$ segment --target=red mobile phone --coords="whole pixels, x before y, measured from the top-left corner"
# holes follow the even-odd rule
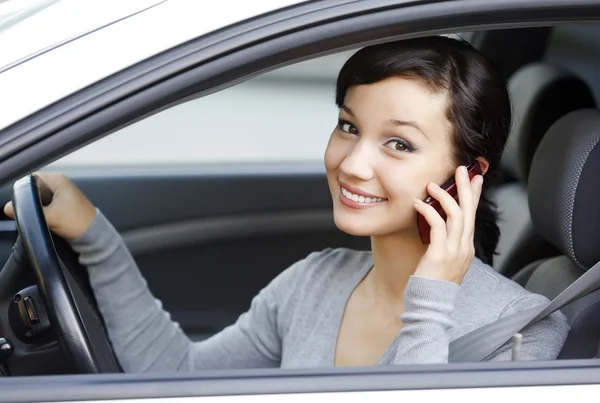
[[[417,224],[420,237],[423,244],[430,244],[430,226],[425,218],[419,213],[417,215]],[[448,192],[454,199],[458,201],[457,187],[455,181],[455,177],[454,175],[446,181],[440,187]],[[432,206],[439,214],[445,220],[447,216],[439,201],[430,196],[423,200],[426,203]],[[479,163],[475,162],[474,164],[467,166],[469,179],[470,181],[474,176],[483,174]]]

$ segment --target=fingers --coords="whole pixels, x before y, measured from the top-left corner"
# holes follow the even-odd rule
[[[455,173],[455,181],[459,203],[449,194],[438,186],[429,185],[428,189],[431,196],[438,200],[448,217],[446,222],[435,208],[419,200],[415,200],[415,208],[427,221],[431,225],[430,243],[425,254],[418,265],[414,275],[439,279],[461,284],[475,253],[475,249],[473,240],[476,211],[482,189],[483,177],[479,175],[470,180],[465,167],[459,167]]]
[[[481,197],[482,191],[483,181],[484,179],[482,175],[476,175],[471,182],[471,185],[473,189],[473,194],[474,208],[475,212],[477,208]]]
[[[431,206],[419,199],[415,199],[414,204],[415,208],[426,220],[430,227],[430,244],[429,248],[439,248],[445,245],[447,236],[446,227],[446,223],[436,210]]]
[[[458,199],[460,208],[463,212],[463,231],[461,234],[461,243],[472,242],[474,232],[475,218],[477,204],[475,200],[473,192],[474,188],[472,181],[469,180],[469,176],[467,168],[461,165],[456,172],[456,179]]]
[[[4,209],[4,213],[9,217],[13,219],[15,218],[14,209],[12,203],[13,202],[9,202],[5,204]]]
[[[62,186],[69,181],[68,179],[64,174],[56,172],[45,172],[37,171],[33,175],[41,179],[51,192],[55,192]]]
[[[447,216],[446,226],[447,238],[447,243],[449,248],[454,248],[458,247],[461,241],[464,230],[464,212],[454,198],[448,192],[437,185],[430,183],[428,187],[429,194],[439,202]],[[455,180],[456,184],[459,189],[464,185],[460,179],[464,180],[461,169],[457,169],[455,176],[456,176]]]
[[[55,193],[59,188],[69,181],[65,175],[60,173],[52,172],[41,172],[37,171],[33,175],[38,178],[38,185],[42,185],[45,189],[40,189],[41,193],[45,190],[49,190],[51,194]],[[10,201],[5,204],[3,211],[10,218],[15,219],[15,214],[13,205],[11,201]],[[44,208],[46,214],[48,209]],[[50,200],[46,201],[48,202],[52,199],[50,195]]]
[[[475,228],[475,222],[476,214],[482,191],[483,179],[483,175],[476,175],[470,182],[471,195],[469,204],[471,212],[469,215],[469,222],[465,224],[465,236],[466,236],[465,240],[471,242],[473,241]]]
[[[458,197],[458,203],[448,192],[432,182],[428,186],[428,193],[439,202],[447,216],[446,222],[435,209],[425,203],[415,201],[415,207],[425,218],[432,228],[431,237],[431,245],[435,243],[434,239],[439,239],[448,250],[457,250],[465,245],[471,245],[473,242],[476,212],[482,190],[483,176],[477,175],[470,181],[466,167],[460,165],[455,172],[455,180]]]

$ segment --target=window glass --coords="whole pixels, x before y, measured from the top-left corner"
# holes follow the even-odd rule
[[[592,25],[567,25],[563,26],[558,26],[553,29],[546,53],[546,61],[554,65],[562,67],[574,73],[583,79],[591,88],[597,103],[600,99],[600,77],[598,74],[598,66],[600,62],[600,26]]]
[[[341,66],[351,53],[342,53],[297,64],[268,73],[216,93],[178,105],[140,121],[87,146],[53,163],[52,168],[80,166],[183,164],[258,162],[304,162],[321,161],[330,134],[336,124],[337,110],[334,102],[335,80]]]

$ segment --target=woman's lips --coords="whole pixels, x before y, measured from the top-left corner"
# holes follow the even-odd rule
[[[353,194],[355,194],[358,196],[362,196],[366,198],[368,197],[377,199],[378,198],[384,199],[385,198],[372,194],[371,194],[360,189],[356,188],[353,187],[343,182],[340,182],[340,187],[348,191]]]
[[[339,195],[341,203],[351,208],[358,209],[364,209],[378,206],[388,201],[387,199],[374,196],[371,197],[371,195],[365,192],[359,192],[355,193],[353,192],[343,185],[340,188],[340,193]]]

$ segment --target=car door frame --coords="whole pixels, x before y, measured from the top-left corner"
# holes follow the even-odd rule
[[[102,137],[123,126],[191,97],[203,96],[269,70],[313,57],[351,48],[387,38],[398,38],[455,31],[551,25],[562,23],[600,20],[600,1],[566,0],[461,0],[450,2],[421,1],[411,2],[374,0],[367,2],[327,2],[329,7],[304,13],[296,12],[317,3],[303,4],[232,26],[170,50],[91,86],[0,132],[0,183],[8,183],[64,154]],[[207,371],[182,374],[115,374],[0,379],[0,401],[40,401],[118,399],[141,399],[155,397],[214,396],[236,396],[272,394],[331,393],[331,399],[340,398],[338,392],[362,391],[431,392],[441,389],[470,389],[468,393],[478,393],[483,388],[545,386],[536,390],[538,399],[543,390],[550,397],[555,396],[556,385],[598,386],[600,366],[597,360],[420,365],[328,369]]]

